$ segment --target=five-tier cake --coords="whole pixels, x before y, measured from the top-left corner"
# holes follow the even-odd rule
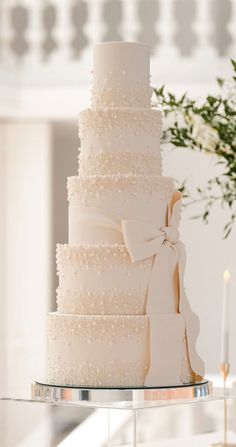
[[[149,48],[145,44],[128,42],[110,42],[96,45],[94,52],[92,102],[91,107],[81,112],[79,118],[79,135],[81,144],[79,159],[79,175],[68,179],[69,221],[69,243],[57,246],[57,264],[59,279],[57,294],[58,311],[48,315],[48,380],[56,384],[101,387],[134,387],[178,385],[182,383],[191,383],[203,375],[203,364],[196,352],[195,345],[199,330],[198,318],[191,310],[184,291],[183,282],[185,251],[178,232],[181,196],[174,188],[172,179],[162,176],[160,144],[162,113],[151,108],[151,96],[149,66]]]

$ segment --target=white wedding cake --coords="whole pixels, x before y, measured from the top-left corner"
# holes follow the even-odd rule
[[[81,144],[79,159],[79,175],[68,179],[69,221],[69,243],[57,246],[57,265],[59,280],[57,295],[58,311],[48,315],[48,381],[58,384],[91,387],[149,387],[175,385],[190,383],[203,376],[203,364],[196,352],[195,344],[199,331],[198,318],[191,310],[184,292],[183,279],[185,260],[185,249],[179,239],[180,193],[175,191],[172,179],[162,176],[160,144],[162,113],[151,108],[151,91],[149,83],[149,47],[141,43],[121,42],[110,42],[96,45],[94,52],[92,100],[91,108],[81,111],[79,118],[79,135]]]

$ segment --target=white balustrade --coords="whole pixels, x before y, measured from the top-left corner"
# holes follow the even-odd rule
[[[140,29],[140,26],[138,14],[138,1],[136,0],[131,1],[123,0],[122,1],[122,22],[119,30],[122,36],[123,40],[128,41],[135,41],[137,36]]]
[[[91,66],[92,48],[96,42],[103,41],[106,31],[106,26],[109,31],[113,22],[106,24],[103,15],[108,0],[84,0],[80,2],[73,0],[47,0],[43,2],[30,0],[1,0],[0,11],[1,15],[0,44],[0,78],[3,83],[15,82],[20,75],[26,85],[33,82],[45,84],[55,82],[68,86],[74,83],[87,84],[89,80],[88,72]],[[177,80],[184,82],[191,80],[210,82],[218,75],[228,75],[226,59],[227,55],[220,57],[214,48],[211,39],[213,27],[210,11],[212,0],[190,0],[195,8],[195,16],[193,26],[197,38],[197,42],[190,56],[182,56],[175,41],[175,34],[178,24],[175,17],[174,12],[178,5],[178,0],[158,0],[158,18],[152,31],[158,36],[158,42],[152,54],[152,74],[165,82]],[[135,41],[141,29],[140,4],[138,0],[120,0],[122,8],[120,23],[116,25],[123,40]],[[231,5],[231,16],[227,25],[232,41],[227,53],[230,57],[235,57],[236,37],[236,0],[229,0]],[[21,36],[20,30],[14,30],[12,19],[12,11],[15,6],[22,6],[26,8],[27,22]],[[46,5],[54,7],[55,23],[51,24],[52,29],[46,29],[42,14]],[[12,43],[16,37],[22,37],[22,43],[26,42],[28,46],[20,56],[12,47]],[[55,47],[44,59],[42,46],[47,38],[55,42]],[[73,58],[73,39],[78,42],[80,35],[83,40],[78,57]],[[73,6],[77,9],[78,18],[72,20]],[[110,13],[115,2],[110,2],[109,7]],[[143,5],[148,9],[150,3],[146,1]],[[175,79],[173,79],[173,65],[175,65]],[[85,23],[80,22],[84,19],[79,13],[83,13]],[[214,66],[214,74],[209,68]]]
[[[227,53],[229,56],[230,57],[235,59],[236,57],[236,0],[230,0],[231,6],[231,13],[230,20],[227,27],[229,31],[232,40],[231,44],[228,49]]]

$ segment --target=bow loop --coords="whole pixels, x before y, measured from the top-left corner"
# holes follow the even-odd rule
[[[167,226],[169,227],[165,227],[161,230],[164,232],[165,236],[165,240],[170,243],[172,244],[176,244],[180,237],[180,235],[177,227],[173,226]]]
[[[148,258],[157,254],[161,247],[165,241],[173,245],[179,240],[179,233],[178,229],[174,226],[169,226],[157,229],[147,222],[142,221],[130,220],[122,220],[122,229],[124,241],[127,249],[133,262]]]
[[[158,230],[150,224],[146,222],[139,221],[133,220],[122,220],[122,229],[124,241],[127,249],[133,262],[145,259],[155,255],[158,251],[162,245],[165,239],[165,231],[161,230]]]

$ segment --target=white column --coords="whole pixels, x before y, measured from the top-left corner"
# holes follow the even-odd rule
[[[4,175],[5,167],[4,135],[4,125],[0,122],[0,217],[1,215],[0,222],[0,310],[0,366],[1,364],[0,373],[0,395],[4,396],[7,386],[7,377],[6,364],[7,360],[6,355],[6,348],[7,344],[5,319],[6,315],[6,295],[5,272],[5,258],[4,254],[6,249],[5,244],[5,230],[6,226],[5,217],[5,179]],[[6,406],[4,401],[0,405],[0,419],[1,423],[0,438],[0,445],[6,445]]]
[[[231,15],[230,20],[227,27],[229,31],[232,41],[230,46],[229,47],[227,52],[229,57],[231,58],[235,58],[236,52],[236,0],[230,0],[231,6]]]
[[[0,375],[1,395],[12,397],[30,397],[30,387],[31,381],[44,376],[46,363],[46,332],[45,325],[47,312],[52,291],[51,286],[52,255],[51,243],[51,149],[50,126],[45,122],[28,121],[5,121],[0,124],[0,238],[4,245],[4,250],[0,249],[0,263],[4,265],[4,269],[0,268],[0,337]],[[30,406],[20,408],[10,404],[4,408],[5,422],[4,426],[5,434],[1,432],[0,439],[4,434],[6,442],[1,442],[1,445],[18,445],[18,440],[31,433],[47,414],[47,410],[44,406],[36,412],[31,412]],[[20,418],[20,411],[24,412]]]
[[[160,11],[159,16],[155,27],[157,35],[159,35],[161,41],[156,50],[158,56],[165,59],[167,65],[169,61],[172,64],[171,58],[178,56],[178,51],[175,45],[174,39],[174,35],[176,27],[176,23],[175,23],[173,11],[174,11],[174,6],[175,0],[163,0],[159,2]]]
[[[5,123],[5,182],[6,186],[5,207],[6,229],[5,233],[6,253],[6,292],[5,296],[6,304],[6,312],[5,319],[7,327],[8,347],[7,371],[8,379],[8,393],[28,393],[31,380],[43,375],[46,362],[46,347],[45,316],[49,306],[51,294],[51,274],[52,270],[51,233],[51,151],[50,125],[45,122],[36,122],[28,120]]]
[[[211,20],[210,8],[212,4],[209,0],[198,0],[195,2],[196,10],[196,17],[194,22],[193,27],[196,33],[197,41],[197,46],[194,51],[194,55],[202,59],[208,59],[209,57],[216,56],[216,51],[212,45],[210,41],[210,37],[213,29],[213,24]]]
[[[138,1],[136,0],[129,1],[125,0],[122,0],[122,22],[120,28],[120,32],[122,36],[123,40],[130,41],[135,41],[138,33],[140,29],[140,26],[138,14]]]

